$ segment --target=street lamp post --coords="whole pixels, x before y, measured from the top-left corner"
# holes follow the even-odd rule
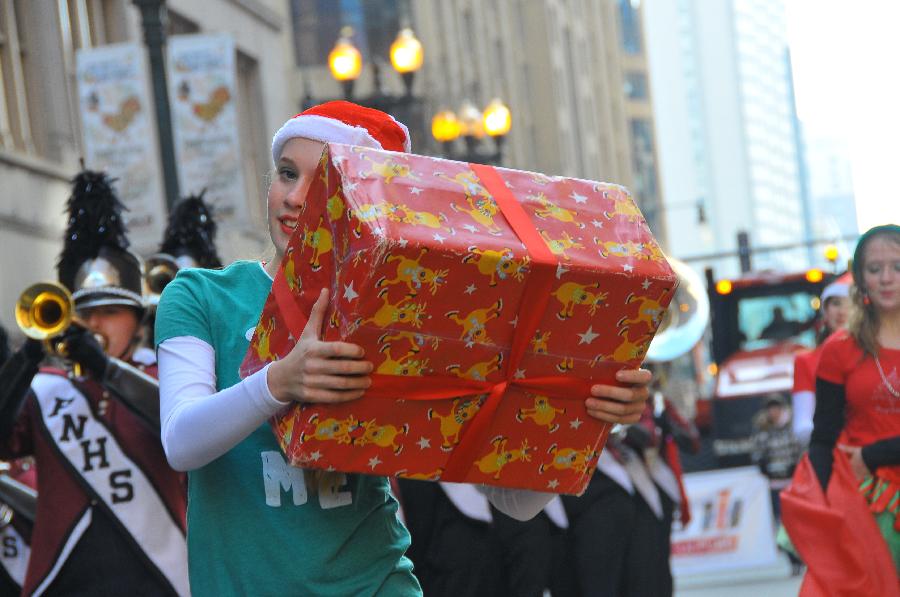
[[[328,58],[329,71],[334,79],[342,84],[344,99],[390,113],[407,124],[417,124],[422,118],[422,101],[413,94],[413,86],[415,74],[423,65],[423,50],[421,42],[417,39],[409,26],[402,27],[390,48],[390,62],[393,70],[401,76],[404,88],[404,93],[397,95],[385,92],[382,85],[382,62],[376,58],[371,61],[374,89],[372,93],[358,98],[354,93],[354,84],[361,74],[363,66],[362,55],[353,42],[353,29],[347,25],[341,29],[340,35]],[[303,109],[308,108],[321,101],[308,96],[304,100]]]
[[[498,98],[494,98],[482,112],[471,101],[465,101],[457,114],[450,110],[441,110],[432,117],[432,135],[439,144],[443,155],[455,160],[495,165],[502,163],[503,142],[511,127],[511,114],[509,108]],[[464,142],[464,150],[458,151],[454,143],[461,136]],[[493,140],[493,148],[485,148],[484,143],[485,135]]]
[[[165,0],[133,0],[134,5],[140,8],[145,40],[149,55],[158,133],[160,154],[163,172],[167,209],[170,211],[179,198],[179,190],[173,138],[164,59],[165,41],[165,33],[163,23],[163,16],[165,9]]]

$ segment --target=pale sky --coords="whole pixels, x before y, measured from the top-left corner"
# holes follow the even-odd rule
[[[849,143],[859,224],[863,231],[877,224],[890,223],[900,224],[900,153],[897,149],[900,138],[900,76],[897,71],[900,60],[900,2],[892,0],[786,0],[789,38],[793,62],[797,106],[800,119],[809,127],[821,133],[832,133],[846,138]]]

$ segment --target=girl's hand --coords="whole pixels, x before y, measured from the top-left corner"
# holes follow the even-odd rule
[[[641,369],[618,370],[616,377],[618,381],[632,385],[628,387],[622,387],[599,384],[591,387],[591,397],[584,402],[590,416],[609,423],[617,424],[632,424],[639,421],[649,396],[648,386],[652,380],[652,375],[649,370]]]
[[[858,480],[862,481],[873,474],[869,470],[864,461],[861,452],[862,448],[840,444],[837,445],[839,450],[847,454],[849,457],[850,466]]]
[[[273,363],[268,369],[267,382],[271,393],[278,401],[285,402],[338,403],[360,398],[371,384],[370,374],[374,368],[372,363],[363,359],[365,351],[359,345],[342,342],[325,342],[320,339],[328,303],[328,289],[323,289],[312,308],[309,319],[296,345],[286,357]]]

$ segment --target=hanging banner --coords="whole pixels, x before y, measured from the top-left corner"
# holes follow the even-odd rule
[[[676,577],[733,571],[774,566],[778,562],[768,481],[755,466],[686,474],[684,480],[691,508],[691,522],[686,528],[672,530],[672,570]]]
[[[183,196],[206,190],[205,198],[214,208],[217,222],[227,227],[237,227],[246,220],[246,195],[243,178],[236,101],[236,74],[234,41],[229,35],[181,35],[168,38],[168,82],[171,101],[174,141],[176,149],[180,190]]]
[[[148,79],[143,47],[136,44],[116,44],[78,50],[76,54],[76,73],[86,168],[105,171],[116,180],[115,189],[126,208],[125,221],[133,247],[137,250],[154,247],[159,243],[165,224],[165,209],[155,137],[152,97],[147,86]]]

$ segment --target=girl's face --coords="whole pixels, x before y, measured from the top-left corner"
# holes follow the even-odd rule
[[[130,356],[133,339],[139,328],[140,321],[134,308],[117,305],[105,305],[79,310],[78,315],[85,323],[90,331],[102,334],[107,339],[106,353],[113,357],[125,360]]]
[[[878,235],[871,239],[864,248],[863,271],[864,286],[874,308],[881,313],[894,312],[900,312],[900,243],[895,236]]]
[[[824,310],[824,322],[828,329],[834,331],[845,328],[848,320],[850,307],[850,301],[849,297],[833,296],[826,300]]]
[[[275,175],[269,187],[267,196],[268,224],[271,239],[275,248],[275,264],[279,263],[284,255],[287,244],[297,224],[299,214],[305,200],[306,193],[310,185],[324,147],[324,143],[304,138],[292,138],[285,144],[280,157],[275,167]]]

